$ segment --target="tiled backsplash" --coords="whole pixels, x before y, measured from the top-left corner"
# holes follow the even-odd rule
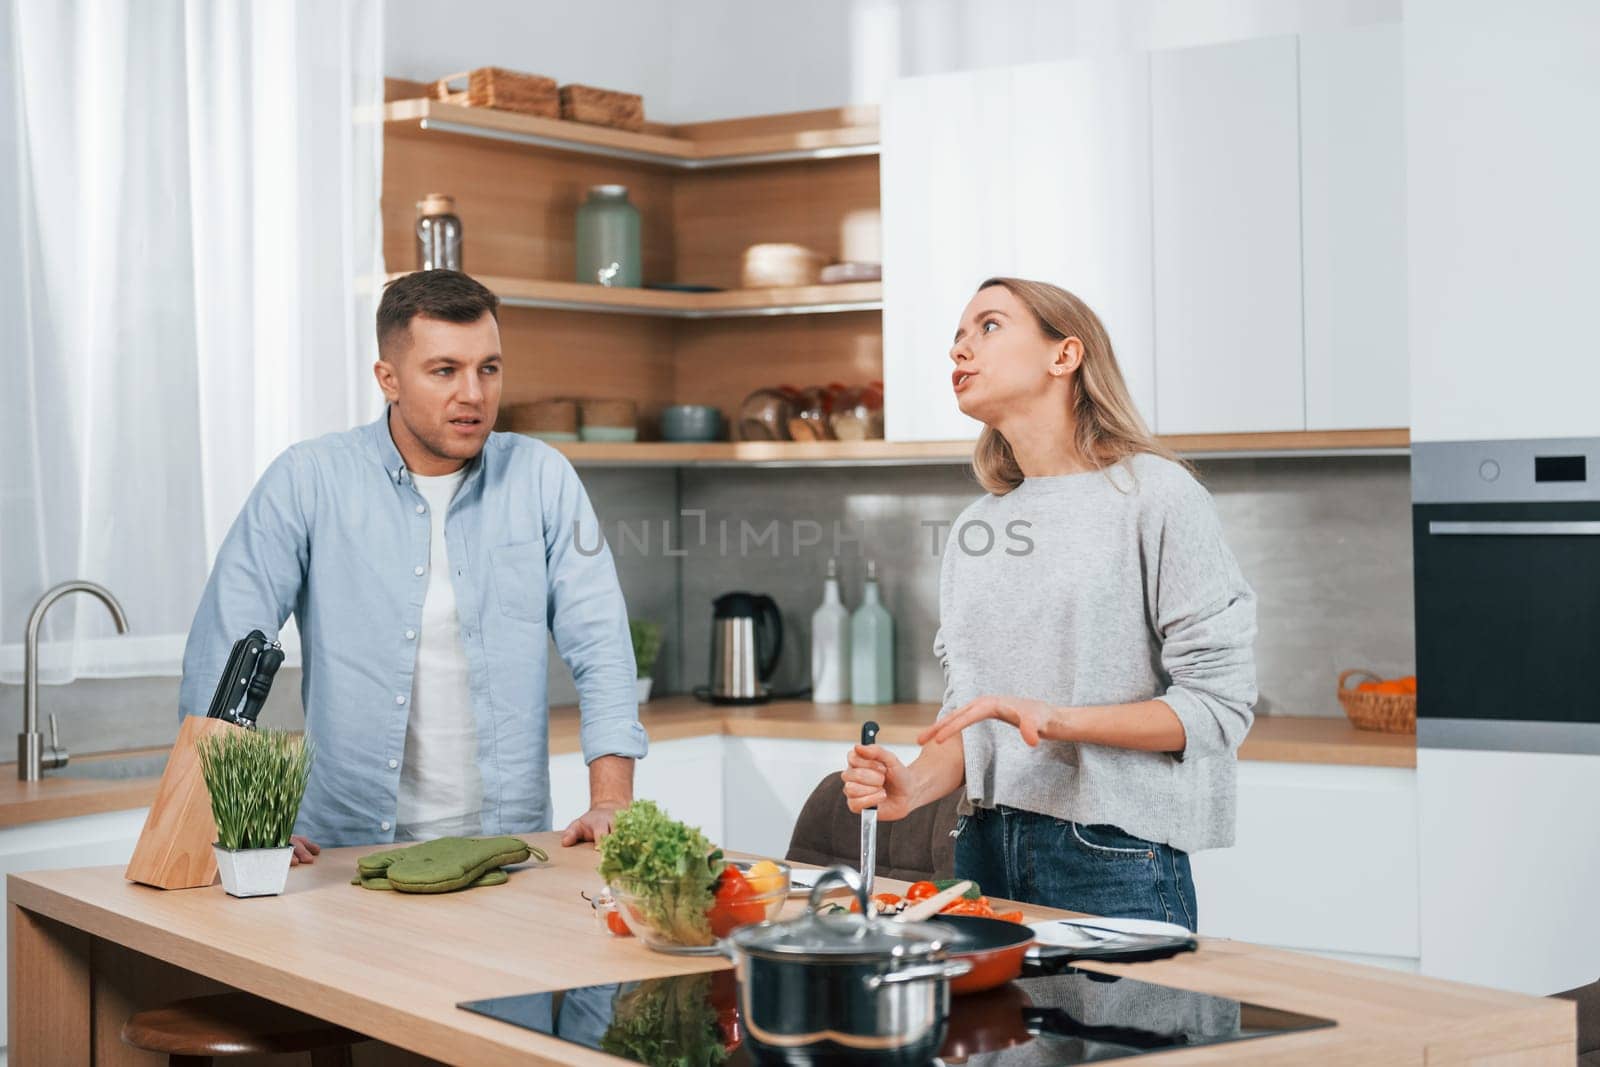
[[[858,605],[867,555],[877,559],[884,600],[896,621],[897,696],[903,700],[940,701],[944,684],[931,648],[937,628],[940,558],[933,548],[934,524],[949,524],[981,491],[966,468],[931,466],[904,468],[693,470],[682,475],[684,534],[682,677],[691,685],[707,680],[711,598],[738,588],[771,594],[784,611],[786,646],[776,683],[780,689],[805,684],[809,660],[804,631],[820,599],[826,560],[838,555],[846,605]],[[1410,672],[1414,662],[1408,461],[1402,457],[1214,461],[1201,465],[1200,475],[1215,499],[1229,543],[1259,598],[1258,677],[1263,711],[1296,715],[1340,715],[1334,691],[1338,670],[1361,665],[1383,673]],[[703,509],[709,535],[703,544],[697,536]]]
[[[768,592],[784,610],[785,646],[775,683],[781,691],[806,685],[809,672],[808,620],[819,601],[827,559],[838,557],[846,604],[857,605],[867,556],[877,559],[885,603],[895,618],[898,699],[936,702],[942,698],[942,677],[931,650],[937,623],[939,561],[930,524],[951,522],[980,492],[968,469],[949,466],[817,469],[586,469],[581,472],[611,546],[632,616],[664,623],[663,657],[655,673],[657,692],[684,692],[708,679],[711,599],[726,591]],[[1257,658],[1262,710],[1291,715],[1339,715],[1333,687],[1339,669],[1362,665],[1386,674],[1410,672],[1414,665],[1408,461],[1403,457],[1215,460],[1201,465],[1201,478],[1213,493],[1229,543],[1260,599]],[[63,744],[76,753],[170,743],[175,729],[177,678],[78,682],[41,690],[42,711],[58,714]],[[285,670],[276,682],[263,722],[295,728],[302,722],[298,673]],[[552,648],[551,700],[558,705],[576,700],[571,678]],[[0,722],[21,723],[21,687],[0,685]]]

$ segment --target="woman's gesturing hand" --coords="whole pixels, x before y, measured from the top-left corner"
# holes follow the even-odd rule
[[[1026,745],[1037,746],[1041,739],[1046,739],[1046,732],[1056,713],[1056,708],[1042,701],[1024,697],[1006,696],[981,696],[937,722],[918,737],[918,743],[943,742],[956,735],[965,728],[983,720],[993,718],[1017,727]]]
[[[905,817],[915,807],[912,775],[909,769],[891,752],[879,745],[857,745],[852,748],[847,758],[847,769],[843,772],[844,790],[849,809],[856,814],[869,807],[877,807],[881,821],[894,821]]]

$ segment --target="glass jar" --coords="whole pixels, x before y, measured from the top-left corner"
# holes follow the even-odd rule
[[[598,185],[590,188],[587,201],[579,207],[576,216],[576,281],[583,283],[620,287],[639,287],[642,283],[639,211],[629,202],[627,187],[622,185]]]
[[[418,270],[447,269],[459,271],[463,269],[462,262],[463,229],[460,219],[456,214],[453,197],[442,194],[430,194],[417,203],[417,218],[415,226]]]

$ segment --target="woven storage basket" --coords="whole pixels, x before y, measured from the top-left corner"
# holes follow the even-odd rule
[[[642,96],[573,84],[560,87],[560,106],[562,119],[637,132],[643,128],[644,120]]]
[[[1416,694],[1391,694],[1360,691],[1346,684],[1353,678],[1357,684],[1365,680],[1383,681],[1376,673],[1363,669],[1352,669],[1341,672],[1338,681],[1338,697],[1350,721],[1359,729],[1401,734],[1416,734]]]
[[[583,399],[578,402],[581,415],[581,425],[588,427],[601,427],[628,428],[636,425],[637,415],[636,403],[631,400],[593,399]]]
[[[579,411],[577,403],[571,400],[553,399],[510,405],[503,410],[501,422],[508,431],[523,433],[568,433],[576,435],[579,424]]]
[[[436,100],[476,107],[483,107],[551,118],[559,118],[561,110],[558,84],[554,79],[492,67],[485,67],[439,79],[433,86],[433,95]],[[466,90],[456,90],[452,85],[464,78],[468,81]]]

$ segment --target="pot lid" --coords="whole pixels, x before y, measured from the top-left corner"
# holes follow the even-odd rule
[[[849,868],[835,867],[818,877],[806,914],[792,920],[763,923],[738,929],[730,936],[735,947],[758,956],[789,959],[811,957],[837,961],[871,959],[921,958],[943,951],[949,939],[949,929],[925,922],[906,922],[881,919],[867,912],[822,912],[823,896],[830,883],[841,883],[862,896],[859,876]]]
[[[810,911],[796,919],[744,927],[734,931],[731,939],[736,946],[751,954],[768,957],[794,958],[811,957],[837,961],[871,959],[921,958],[943,951],[948,937],[948,932],[928,923],[913,923],[865,917],[855,913],[819,913]]]

